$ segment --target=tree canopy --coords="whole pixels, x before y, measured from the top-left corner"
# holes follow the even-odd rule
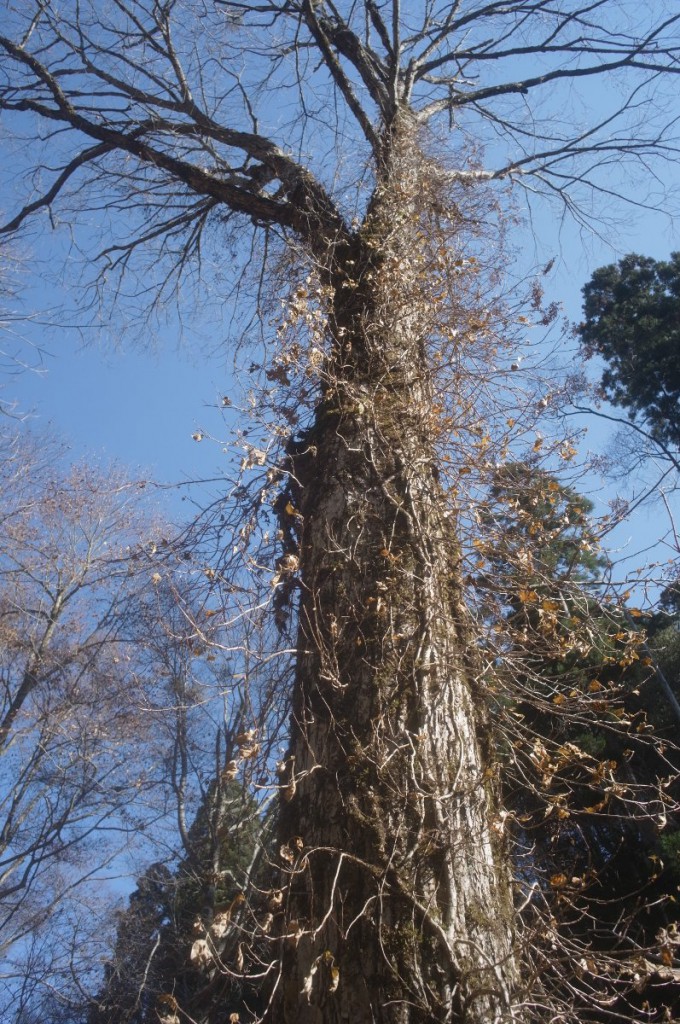
[[[648,9],[610,0],[550,0],[437,3],[345,3],[275,0],[260,2],[127,0],[106,7],[89,0],[76,6],[7,3],[1,42],[7,70],[0,88],[0,107],[36,156],[36,176],[18,183],[26,198],[4,228],[13,231],[41,211],[69,218],[73,203],[88,205],[112,233],[102,252],[109,287],[137,251],[153,249],[164,256],[157,286],[168,285],[167,274],[188,272],[216,229],[224,236],[225,222],[242,215],[254,224],[296,234],[324,261],[329,240],[347,241],[351,218],[363,207],[390,152],[390,127],[407,111],[414,124],[442,140],[452,128],[457,142],[441,160],[440,177],[453,181],[512,180],[528,192],[558,197],[573,211],[589,192],[626,188],[619,168],[644,169],[649,159],[673,159],[678,150],[673,133],[673,91],[662,76],[678,74],[680,15],[665,0]],[[601,89],[587,128],[568,85],[598,80]],[[645,203],[644,178],[629,195],[638,203]],[[354,153],[351,163],[343,159],[349,145]]]

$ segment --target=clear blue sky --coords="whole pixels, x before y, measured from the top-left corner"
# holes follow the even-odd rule
[[[39,429],[49,426],[67,438],[76,453],[114,458],[164,483],[211,476],[225,460],[220,447],[208,440],[198,443],[191,436],[199,429],[225,434],[221,416],[214,410],[222,394],[229,393],[229,375],[216,358],[187,350],[170,338],[161,351],[143,351],[137,347],[115,351],[96,343],[87,346],[75,331],[49,331],[40,372],[26,372],[5,387],[4,398],[15,397],[21,410],[30,414],[27,422]]]

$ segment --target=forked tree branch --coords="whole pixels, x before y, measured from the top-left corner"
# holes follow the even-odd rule
[[[63,137],[90,141],[73,152],[63,147],[64,159],[48,186],[10,216],[3,231],[13,231],[59,199],[89,167],[91,183],[112,173],[122,185],[114,153],[127,154],[154,175],[260,226],[276,226],[299,237],[318,258],[349,234],[347,213],[364,209],[385,155],[394,118],[406,109],[423,125],[445,116],[465,121],[465,134],[478,130],[482,152],[486,133],[494,145],[493,162],[449,170],[451,180],[471,181],[518,177],[527,188],[560,197],[572,209],[572,188],[609,189],[593,172],[603,156],[671,159],[679,150],[670,131],[675,115],[654,117],[643,89],[680,72],[680,12],[659,17],[647,9],[626,26],[614,0],[489,0],[461,0],[447,5],[425,4],[415,12],[397,2],[318,0],[214,0],[198,23],[182,23],[178,7],[160,7],[149,0],[122,0],[102,18],[94,0],[69,13],[42,5],[7,20],[17,24],[13,39],[7,28],[0,41],[9,68],[0,92],[0,109],[72,130]],[[590,125],[569,126],[562,118],[559,132],[548,114],[538,125],[533,110],[563,84],[614,75],[630,88],[615,109],[601,110]],[[304,99],[284,127],[282,108],[273,105],[268,132],[258,130],[264,118],[256,106],[269,87],[270,68],[274,90],[281,78],[319,98],[315,114]],[[193,32],[204,24],[223,33],[223,57],[215,47],[214,81],[206,83],[207,66]],[[312,127],[328,134],[330,153],[342,132],[344,139],[330,163],[308,158],[304,134]],[[367,190],[356,184],[348,197],[344,155],[352,152],[369,173]],[[155,223],[179,225],[174,210]],[[594,166],[583,171],[583,160],[591,157]],[[145,237],[156,237],[146,224]]]

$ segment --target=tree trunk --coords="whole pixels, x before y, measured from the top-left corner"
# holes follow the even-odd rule
[[[285,514],[298,524],[302,591],[297,678],[292,720],[290,774],[281,813],[282,862],[288,878],[281,972],[269,1014],[276,1024],[410,1024],[429,1020],[488,1024],[511,1019],[512,991],[517,982],[513,943],[513,908],[508,863],[496,813],[489,720],[479,679],[475,643],[461,599],[457,529],[438,479],[432,424],[432,398],[423,333],[428,312],[417,294],[419,206],[423,202],[416,153],[395,144],[385,176],[353,248],[336,254],[328,278],[334,295],[330,323],[334,347],[323,401],[310,431],[291,453],[291,499]]]

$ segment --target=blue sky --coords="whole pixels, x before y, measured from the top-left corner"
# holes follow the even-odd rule
[[[222,421],[215,408],[221,395],[229,390],[228,374],[211,358],[193,354],[171,341],[163,351],[146,352],[137,348],[114,351],[99,344],[87,345],[74,331],[50,331],[40,371],[24,373],[5,389],[5,396],[14,395],[21,411],[29,413],[28,422],[39,430],[48,425],[69,440],[74,452],[119,460],[164,484],[211,476],[223,461],[221,449],[210,441],[198,443],[191,437],[198,429],[220,432]]]

